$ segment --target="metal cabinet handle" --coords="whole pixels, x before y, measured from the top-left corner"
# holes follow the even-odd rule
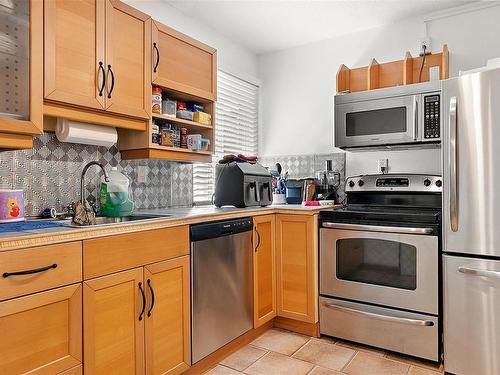
[[[498,271],[486,270],[461,266],[458,269],[459,272],[465,274],[469,275],[485,277],[494,278],[500,278],[500,272]]]
[[[147,316],[150,317],[151,317],[153,308],[154,308],[155,300],[155,296],[154,291],[151,284],[151,280],[149,279],[148,278],[147,283],[151,293],[152,300],[151,305],[147,313]]]
[[[418,103],[417,96],[414,96],[414,140],[416,141],[418,138]]]
[[[426,235],[434,233],[432,228],[399,227],[385,226],[379,226],[356,224],[338,223],[324,222],[322,225],[323,227],[328,228],[346,230],[368,231],[375,232],[386,232],[400,234],[422,234]]]
[[[458,150],[457,137],[457,97],[451,97],[449,107],[449,127],[450,131],[449,152],[450,187],[449,201],[450,211],[450,224],[453,232],[458,232],[458,221],[457,178],[457,154]]]
[[[142,287],[142,283],[140,281],[138,284],[138,287],[141,293],[142,299],[142,308],[138,318],[139,322],[140,321],[143,319],[144,311],[145,313],[146,303],[146,298],[144,290]]]
[[[158,48],[156,42],[153,43],[153,48],[156,53],[157,58],[153,70],[153,72],[155,72],[156,74],[157,70],[160,60],[160,53]]]
[[[108,93],[108,96],[107,96],[110,100],[113,91],[114,89],[115,81],[115,77],[113,72],[111,68],[112,68],[111,65],[108,65],[108,71],[111,75],[111,87]]]
[[[99,61],[98,75],[98,79],[102,71],[102,83],[100,87],[98,88],[99,94],[97,95],[102,96],[103,96],[103,92],[105,87],[106,81],[106,77],[105,72],[102,61]]]
[[[329,303],[325,301],[322,301],[322,305],[325,307],[361,316],[380,320],[388,322],[419,326],[434,326],[434,322],[429,320],[425,320],[415,319],[396,317],[374,313],[362,311],[346,307],[339,306]]]
[[[16,276],[34,274],[43,272],[48,270],[57,268],[58,265],[56,263],[43,267],[29,270],[12,272],[5,272],[2,274],[3,278],[6,278],[10,276]]]
[[[260,245],[261,241],[260,233],[258,231],[257,227],[255,227],[255,231],[257,235],[257,244],[255,248],[255,251],[256,253]]]

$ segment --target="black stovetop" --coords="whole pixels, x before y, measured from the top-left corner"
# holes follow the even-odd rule
[[[355,205],[350,204],[343,208],[322,210],[320,213],[320,220],[351,221],[380,221],[387,222],[426,223],[439,223],[441,216],[441,208],[411,207],[389,206],[377,206]]]

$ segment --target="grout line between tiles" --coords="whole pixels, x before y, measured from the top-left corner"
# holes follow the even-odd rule
[[[288,356],[292,358],[296,353],[309,343],[312,339],[311,337],[310,339],[309,339],[302,345],[296,350],[291,354]]]
[[[341,368],[340,372],[343,372],[349,365],[354,359],[357,355],[360,352],[357,350],[353,349],[351,350],[354,350],[354,353],[348,362]]]

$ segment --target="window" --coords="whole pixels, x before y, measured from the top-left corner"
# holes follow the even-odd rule
[[[217,78],[217,92],[218,100],[216,104],[215,127],[215,152],[211,163],[195,164],[193,168],[193,202],[199,204],[211,202],[215,184],[215,165],[225,154],[236,154],[257,155],[258,139],[258,86],[254,85],[225,72],[219,70]]]

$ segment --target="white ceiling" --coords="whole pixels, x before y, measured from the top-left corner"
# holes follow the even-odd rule
[[[269,1],[247,0],[165,0],[174,7],[258,54],[287,48],[375,27],[413,17],[423,16],[427,14],[462,5],[471,1],[443,0],[413,0],[337,1],[315,1],[311,0],[293,1],[279,0]]]

